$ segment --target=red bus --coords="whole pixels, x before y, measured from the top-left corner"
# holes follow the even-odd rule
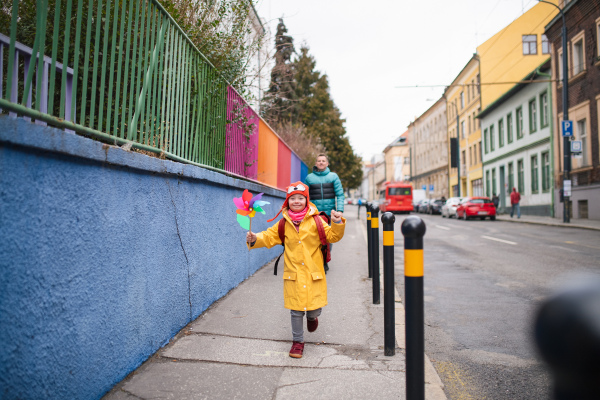
[[[383,187],[380,193],[379,207],[381,212],[404,213],[409,213],[413,211],[413,205],[412,184],[404,182],[388,182],[383,183]]]

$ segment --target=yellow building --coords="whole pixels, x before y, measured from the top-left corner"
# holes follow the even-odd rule
[[[383,150],[385,165],[385,181],[408,181],[410,178],[410,150],[408,140],[408,131],[406,131],[391,143]]]
[[[476,117],[481,110],[479,83],[480,79],[479,60],[475,53],[464,68],[445,91],[447,123],[448,129],[448,150],[450,150],[450,138],[459,138],[459,149],[460,179],[460,193],[458,187],[458,168],[450,168],[449,162],[449,197],[483,196],[483,182],[481,148],[481,131],[479,121]]]
[[[545,27],[559,11],[555,8],[546,4],[537,4],[478,47],[476,52],[445,92],[444,96],[447,102],[448,139],[457,137],[457,130],[460,135],[459,145],[460,173],[461,183],[460,196],[474,196],[483,195],[482,146],[481,129],[477,114],[498,99],[518,82],[548,58],[550,51],[549,43],[544,34]],[[449,167],[449,180],[450,196],[456,196],[458,192],[458,169]],[[560,0],[547,0],[557,5]]]
[[[481,90],[481,106],[483,110],[513,87],[513,86],[546,60],[550,54],[549,42],[544,34],[545,27],[554,17],[558,12],[557,8],[544,3],[538,3],[507,26],[478,47],[477,52],[480,62]],[[558,4],[558,0],[547,0],[552,3]]]

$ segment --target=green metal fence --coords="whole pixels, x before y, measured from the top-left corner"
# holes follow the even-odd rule
[[[169,158],[222,170],[224,163],[227,83],[199,51],[157,0],[1,0],[0,17],[0,105],[2,112],[32,118],[36,123],[49,124],[119,144],[131,143],[133,147],[165,155]]]

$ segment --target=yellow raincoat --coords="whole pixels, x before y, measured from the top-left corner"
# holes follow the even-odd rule
[[[289,218],[286,208],[282,213],[283,217],[287,221],[285,225],[285,239],[284,270],[282,275],[284,280],[284,307],[291,310],[306,311],[314,310],[327,305],[327,295],[326,276],[324,270],[324,262],[321,250],[321,245],[316,224],[313,217],[319,213],[315,205],[309,202],[309,210],[299,226],[298,232]],[[257,234],[257,239],[252,249],[263,247],[271,248],[281,244],[278,232],[278,221],[271,228]],[[333,223],[331,227],[324,221],[323,226],[329,243],[339,242],[344,234],[346,221],[343,217],[341,223]]]

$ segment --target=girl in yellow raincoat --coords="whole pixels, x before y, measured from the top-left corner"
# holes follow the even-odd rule
[[[309,202],[309,190],[302,182],[294,182],[287,189],[287,196],[282,208],[276,216],[267,222],[274,220],[280,212],[286,221],[285,225],[284,268],[283,275],[284,307],[291,310],[291,319],[293,343],[289,355],[295,358],[302,358],[304,345],[303,319],[306,312],[308,332],[314,332],[318,326],[318,317],[323,306],[327,305],[327,290],[323,256],[321,250],[321,244],[316,223],[313,216],[320,213],[314,204]],[[247,241],[249,248],[271,247],[282,244],[278,232],[278,222],[266,231],[256,234],[251,231],[247,233]],[[346,221],[342,213],[332,210],[331,215],[332,224],[330,227],[325,221],[323,225],[328,243],[335,243],[343,237]]]

